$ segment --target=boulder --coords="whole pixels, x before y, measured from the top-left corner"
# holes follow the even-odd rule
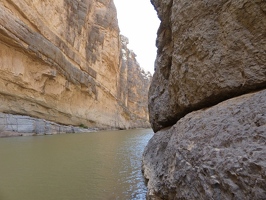
[[[189,113],[178,121],[175,125],[157,132],[149,142],[145,150],[143,157],[143,169],[144,175],[148,180],[148,188],[147,199],[157,200],[164,199],[180,199],[187,200],[210,199],[261,200],[266,199],[266,94],[266,90],[262,90],[257,92],[230,99],[212,107]]]
[[[224,100],[266,87],[266,16],[266,2],[263,0],[251,1],[253,0],[196,0],[192,1],[182,0],[177,1],[169,0],[151,0],[151,1],[158,13],[161,23],[158,33],[157,42],[158,52],[155,66],[156,70],[151,85],[149,93],[149,112],[151,124],[155,132],[163,128],[173,125],[182,117],[188,113],[195,110],[214,105]]]

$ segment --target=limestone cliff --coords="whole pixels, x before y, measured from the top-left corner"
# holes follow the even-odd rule
[[[121,41],[122,45],[121,56],[122,57],[121,62],[119,84],[118,97],[127,108],[132,111],[131,115],[140,116],[144,116],[148,120],[148,92],[152,76],[151,76],[150,72],[146,72],[140,67],[138,62],[137,62],[135,53],[127,48],[128,40],[125,36],[121,36]],[[146,121],[139,121],[140,124],[144,122]],[[134,116],[130,118],[135,118]]]
[[[156,133],[145,149],[143,160],[143,173],[148,180],[148,199],[239,199],[243,200],[254,199],[266,199],[266,117],[266,110],[265,106],[266,96],[266,11],[266,2],[262,0],[255,1],[249,0],[208,0],[204,1],[198,0],[193,1],[181,0],[177,1],[169,0],[151,0],[161,20],[157,41],[158,52],[156,62],[156,69],[149,92],[149,112],[151,125]]]
[[[147,114],[145,109],[137,110],[132,105],[128,105],[121,95],[121,79],[123,79],[122,54],[122,44],[120,38],[115,6],[112,0],[69,0],[51,1],[35,0],[37,1],[25,0],[18,1],[12,0],[1,0],[0,5],[0,112],[31,116],[67,125],[78,125],[83,124],[89,127],[108,128],[129,128],[149,126]],[[128,69],[129,76],[136,77],[136,84],[144,78],[135,73],[134,70],[138,72],[134,64],[133,69]],[[143,96],[138,89],[125,94],[134,104],[135,100],[130,95]]]

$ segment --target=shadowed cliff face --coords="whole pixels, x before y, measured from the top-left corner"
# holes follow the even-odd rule
[[[149,109],[150,121],[155,134],[149,142],[143,154],[143,172],[148,181],[148,188],[147,199],[153,200],[170,199],[194,200],[203,199],[226,199],[257,200],[266,199],[266,103],[266,11],[266,2],[262,0],[255,1],[249,0],[196,0],[192,1],[184,0],[151,0],[161,20],[161,24],[158,31],[157,42],[158,52],[156,62],[156,69],[149,91]]]
[[[59,123],[75,125],[84,124],[90,127],[108,128],[106,127],[127,128],[149,126],[147,113],[141,112],[135,112],[134,108],[129,108],[118,94],[120,89],[119,83],[121,78],[121,58],[122,45],[120,39],[115,7],[112,0],[85,0],[79,1],[75,0],[45,1],[40,0],[34,1],[25,0],[19,1],[5,0],[0,2],[0,93],[1,98],[0,112],[28,115],[33,117],[42,118]],[[136,95],[141,95],[136,91]],[[132,113],[128,118],[128,113]]]
[[[265,1],[250,1],[246,0],[232,1],[225,0],[213,1],[214,0],[189,2],[185,0],[175,2],[168,0],[161,1],[153,0],[152,2],[156,9],[161,20],[157,41],[158,53],[156,64],[156,70],[149,94],[149,101],[150,119],[153,129],[157,131],[163,128],[174,124],[182,117],[191,111],[210,106],[229,98],[252,91],[266,87],[266,69],[265,65],[266,57],[265,53],[266,47],[266,29],[264,28],[266,24]]]

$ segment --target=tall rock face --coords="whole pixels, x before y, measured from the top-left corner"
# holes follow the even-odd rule
[[[266,110],[265,106],[266,98],[266,2],[262,0],[255,1],[249,0],[208,0],[204,1],[198,0],[193,1],[181,0],[177,1],[169,0],[151,0],[161,20],[157,41],[158,52],[156,62],[156,70],[149,91],[149,109],[150,121],[155,134],[146,147],[143,157],[143,172],[148,181],[148,199],[186,199],[190,200],[203,199],[266,199]]]
[[[123,45],[120,38],[115,6],[112,0],[62,0],[58,1],[44,0],[31,1],[27,0],[16,1],[12,0],[2,0],[0,6],[0,112],[23,115],[49,120],[60,124],[71,125],[78,125],[83,124],[89,127],[108,128],[129,128],[149,126],[147,113],[136,111],[127,106],[120,95],[121,69],[122,58],[121,53]]]
[[[150,118],[151,123],[155,131],[157,131],[164,127],[172,125],[179,119],[191,111],[213,105],[223,100],[261,88],[266,88],[266,53],[265,55],[266,47],[266,3],[262,0],[257,1],[241,0],[236,1],[220,0],[216,1],[212,0],[203,1],[199,0],[189,2],[186,0],[181,0],[177,2],[172,0],[151,0],[155,7],[162,22],[159,29],[157,38],[158,54],[156,64],[156,70],[151,87],[149,100]]]
[[[121,36],[121,44],[122,44],[120,70],[120,80],[119,84],[118,97],[127,108],[132,111],[130,114],[132,118],[137,118],[137,116],[143,116],[148,120],[148,92],[152,77],[151,72],[145,72],[140,66],[136,59],[136,55],[133,51],[128,49],[126,45],[130,42],[125,36]],[[146,123],[144,120],[139,119],[139,124]]]

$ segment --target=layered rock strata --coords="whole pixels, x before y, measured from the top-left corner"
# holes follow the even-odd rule
[[[189,200],[204,199],[251,199],[258,200],[266,199],[266,104],[266,28],[266,3],[262,0],[255,1],[247,0],[231,1],[225,0],[190,1],[182,0],[178,1],[168,0],[151,0],[161,21],[157,39],[158,53],[156,63],[156,69],[149,92],[149,109],[150,121],[155,134],[146,147],[143,157],[143,169],[144,175],[148,180],[148,199],[185,199]]]
[[[5,114],[1,113],[0,116],[0,137],[21,136],[42,135],[48,135],[66,133],[75,133],[90,132],[94,132],[98,130],[94,128],[89,129],[87,128],[83,125],[82,124],[78,127],[61,125],[53,122],[42,119],[35,118],[27,116],[15,115],[9,114]]]
[[[120,96],[121,68],[122,58],[121,53],[122,49],[115,7],[112,0],[91,1],[85,0],[44,1],[40,0],[35,1],[23,0],[19,1],[9,0],[0,1],[0,112],[23,115],[28,115],[32,117],[49,120],[58,123],[68,125],[78,125],[83,124],[89,127],[110,128],[129,128],[149,126],[147,113],[136,111],[128,107]],[[138,91],[134,91],[137,95],[141,95]]]

